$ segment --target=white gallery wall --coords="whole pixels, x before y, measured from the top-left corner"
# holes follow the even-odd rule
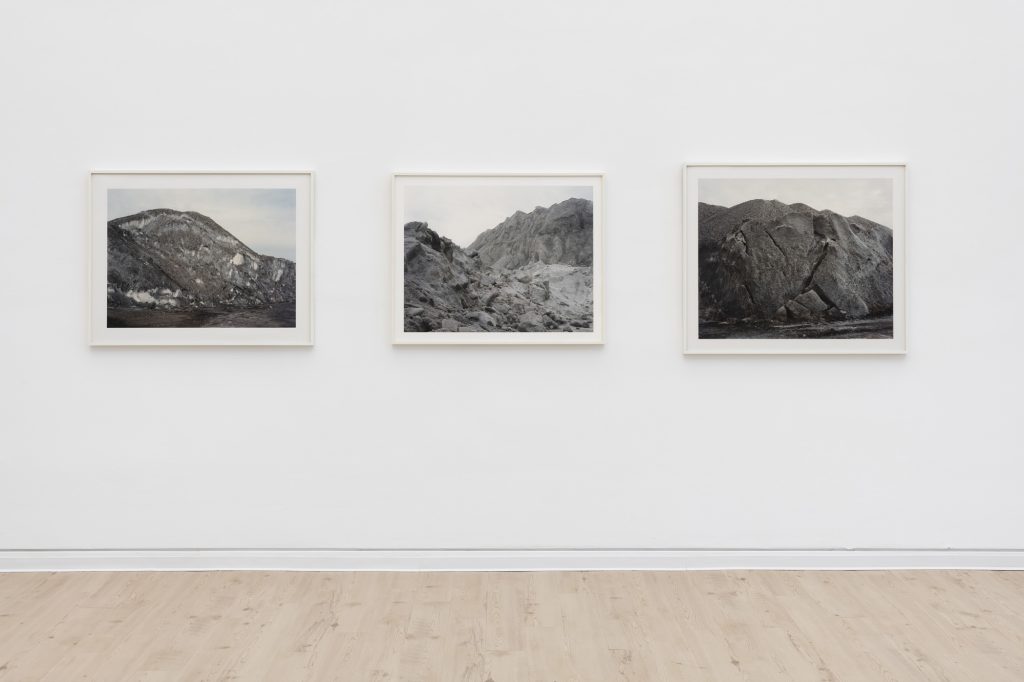
[[[1024,314],[1020,306],[1024,176],[1024,5],[1016,0],[924,3],[910,0],[665,2],[440,0],[85,2],[4,2],[0,24],[0,289],[6,310],[0,329],[0,549],[285,548],[1024,548],[1022,405]],[[903,357],[682,357],[682,165],[686,162],[907,162],[909,355]],[[86,339],[87,182],[90,169],[312,169],[316,174],[316,346],[310,349],[89,349]],[[389,220],[391,173],[398,171],[602,171],[606,173],[606,346],[586,348],[391,347],[389,323]]]

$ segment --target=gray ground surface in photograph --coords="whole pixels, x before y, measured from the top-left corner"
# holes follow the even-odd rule
[[[755,322],[699,322],[699,336],[703,339],[798,339],[802,338],[811,339],[885,339],[893,337],[893,323],[891,315],[853,320],[785,323],[767,321]]]
[[[296,327],[296,305],[290,302],[238,308],[203,308],[168,310],[153,308],[107,308],[107,328],[143,328],[147,327],[176,328],[226,327],[241,328]]]

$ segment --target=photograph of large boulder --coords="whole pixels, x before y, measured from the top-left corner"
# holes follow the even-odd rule
[[[698,204],[698,289],[700,338],[891,338],[893,334],[894,266],[893,229],[880,221],[877,197],[872,196],[875,220],[857,214],[845,215],[813,202],[823,200],[813,183],[793,183],[795,191],[805,186],[808,201],[787,202],[771,197],[753,197],[727,205],[703,201]],[[711,188],[724,197],[738,196],[745,181],[717,181]],[[739,186],[723,188],[718,185],[730,182]],[[855,201],[850,197],[844,197],[848,206]]]

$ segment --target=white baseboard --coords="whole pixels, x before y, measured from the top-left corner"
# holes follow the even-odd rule
[[[351,550],[168,549],[164,550],[0,550],[0,572],[103,571],[196,571],[219,570],[329,571],[544,571],[589,570],[863,570],[914,569],[1024,570],[1024,550],[990,550],[770,549],[621,550],[583,549],[546,550],[538,549],[504,550]]]

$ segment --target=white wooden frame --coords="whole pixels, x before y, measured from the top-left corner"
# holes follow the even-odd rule
[[[906,164],[901,162],[757,163],[720,163],[687,163],[684,167],[683,195],[684,224],[682,281],[683,297],[683,353],[689,355],[718,354],[905,354],[907,350],[906,246],[907,242],[906,197]],[[721,169],[738,169],[745,174],[735,177],[774,177],[769,175],[748,175],[766,169],[781,169],[798,175],[780,175],[775,177],[827,178],[862,177],[891,177],[893,181],[893,339],[699,339],[697,286],[698,268],[697,237],[697,209],[698,203],[697,182],[704,177],[703,169],[712,169],[712,177],[726,178]]]
[[[314,173],[309,170],[95,170],[90,173],[89,183],[87,280],[89,344],[93,346],[311,346],[314,342],[314,214],[315,210]],[[155,188],[188,188],[193,186],[183,181],[177,185],[168,178],[196,178],[198,187],[225,187],[223,184],[208,184],[232,177],[235,184],[228,184],[225,188],[249,188],[265,186],[257,183],[264,179],[276,182],[279,187],[296,189],[296,328],[106,328],[106,260],[107,190],[121,186]],[[153,185],[138,184],[147,178],[156,178]],[[115,184],[119,178],[124,184]]]
[[[598,172],[485,172],[481,173],[463,172],[446,173],[442,172],[401,172],[393,174],[391,224],[392,235],[391,260],[392,302],[392,344],[397,345],[600,345],[604,343],[604,277],[605,175]],[[405,332],[404,327],[404,255],[402,247],[404,230],[402,199],[402,187],[411,179],[446,180],[489,179],[519,183],[531,180],[556,181],[560,184],[590,185],[594,188],[593,332],[475,332],[469,333]]]

